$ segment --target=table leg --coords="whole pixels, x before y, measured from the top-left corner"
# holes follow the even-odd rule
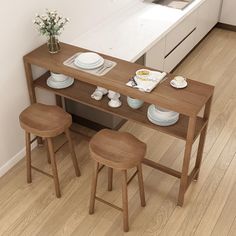
[[[56,99],[56,105],[62,108],[63,108],[62,97],[58,95],[55,95]]]
[[[195,169],[199,170],[198,171],[197,174],[194,178],[194,180],[197,180],[199,176],[200,169],[203,153],[203,152],[206,136],[208,124],[208,120],[206,125],[201,133],[198,147],[197,156],[195,164]],[[212,100],[212,96],[208,101],[205,106],[204,114],[203,118],[209,120],[209,117],[211,108]]]
[[[185,150],[183,162],[181,176],[180,181],[180,185],[178,199],[177,205],[180,206],[182,206],[184,202],[184,197],[188,184],[188,176],[189,166],[191,154],[192,146],[194,139],[195,130],[196,122],[196,117],[190,117],[189,120],[188,127],[187,138],[185,148]]]
[[[35,89],[33,85],[33,78],[31,64],[26,62],[24,59],[24,66],[26,77],[27,85],[29,94],[30,102],[31,104],[36,103],[36,100]],[[41,137],[38,137],[37,140],[38,145],[41,146],[43,145],[43,141]]]
[[[36,99],[35,90],[33,84],[33,80],[32,71],[31,64],[30,64],[25,61],[24,60],[24,65],[26,77],[28,90],[30,99],[30,102],[31,104],[36,103]]]

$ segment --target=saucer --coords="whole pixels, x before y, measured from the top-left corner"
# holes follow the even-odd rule
[[[177,85],[174,81],[174,79],[170,81],[170,85],[175,88],[180,89],[187,87],[188,84],[187,81],[184,81],[181,85]]]

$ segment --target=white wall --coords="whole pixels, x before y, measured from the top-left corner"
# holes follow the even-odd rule
[[[236,0],[223,0],[222,10],[221,13],[220,22],[223,23],[232,25],[236,26]]]
[[[68,1],[64,0],[39,0],[41,1],[31,0],[20,1],[18,0],[2,1],[0,9],[0,26],[1,30],[0,41],[0,66],[1,70],[0,83],[0,176],[19,160],[24,154],[24,135],[19,125],[18,118],[19,114],[29,103],[28,95],[22,60],[23,55],[37,47],[43,43],[45,39],[38,35],[33,26],[32,21],[36,13],[42,13],[45,8],[52,9],[56,9],[66,17],[69,17],[71,21],[67,26],[61,38],[62,41],[71,42],[81,34],[86,31],[95,24],[97,24],[105,18],[110,16],[130,2],[136,0],[72,0]],[[44,100],[52,99],[48,95],[44,95]]]

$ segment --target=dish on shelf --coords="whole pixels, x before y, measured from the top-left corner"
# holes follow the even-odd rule
[[[67,79],[61,82],[57,81],[56,82],[52,76],[50,76],[47,80],[47,85],[52,88],[57,89],[61,89],[66,88],[70,86],[74,83],[74,78],[68,77],[67,78]]]
[[[150,105],[148,108],[147,116],[150,122],[151,122],[157,125],[163,126],[167,126],[175,124],[178,121],[179,117],[179,113],[172,111],[167,110],[162,108],[157,107],[154,105]]]
[[[80,54],[75,58],[74,63],[77,67],[84,69],[95,69],[103,65],[104,63],[104,58],[103,58],[99,55],[97,53],[89,52],[85,52]]]

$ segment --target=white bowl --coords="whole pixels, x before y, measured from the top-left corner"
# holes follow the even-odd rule
[[[51,76],[55,82],[63,82],[69,77],[63,74],[52,72],[51,71]]]
[[[137,78],[142,79],[148,79],[151,74],[151,71],[147,69],[139,69],[141,70],[137,70],[136,73]]]

